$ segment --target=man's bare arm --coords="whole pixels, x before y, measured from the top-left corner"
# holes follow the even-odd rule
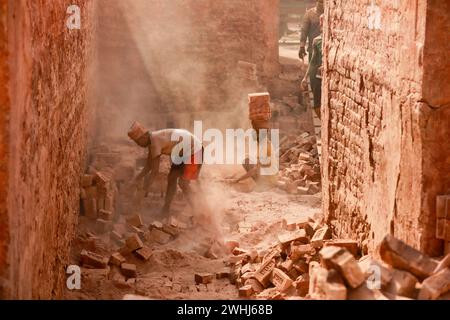
[[[145,166],[143,169],[138,175],[138,176],[135,177],[134,182],[136,183],[143,179],[150,171],[151,169],[150,165],[147,162]]]
[[[134,180],[135,184],[136,183],[143,179],[152,169],[153,164],[153,160],[154,160],[150,151],[149,152],[145,167],[143,169],[139,174]],[[159,164],[159,156],[158,159],[158,166]]]
[[[159,173],[160,160],[160,156],[156,158],[151,160],[150,166],[151,168],[151,172],[149,177],[148,178],[144,187],[144,188],[147,194],[152,184],[157,177]]]

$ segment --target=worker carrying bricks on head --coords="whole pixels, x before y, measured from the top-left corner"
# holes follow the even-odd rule
[[[145,128],[140,123],[135,122],[128,133],[129,137],[139,145],[144,148],[148,148],[148,157],[146,165],[140,174],[135,178],[134,183],[136,185],[150,173],[145,187],[147,192],[150,188],[151,184],[159,174],[160,158],[163,154],[170,156],[172,165],[168,177],[168,182],[164,205],[160,215],[167,215],[170,210],[170,206],[177,190],[177,185],[179,185],[185,195],[187,200],[191,206],[194,206],[194,201],[193,194],[190,182],[198,179],[202,167],[203,157],[203,151],[202,142],[189,131],[182,129],[167,129],[151,132]]]
[[[270,169],[276,168],[278,169],[278,159],[269,135],[271,114],[270,99],[270,95],[267,91],[263,93],[254,93],[248,95],[249,101],[249,116],[254,132],[253,130],[254,137],[257,143],[256,150],[256,159],[251,159],[251,155],[247,156],[243,164],[246,173],[237,179],[231,179],[231,183],[238,183],[247,179],[251,178],[257,183],[256,188],[261,191],[274,187],[277,181],[277,176],[278,170],[272,170]]]
[[[314,106],[314,110],[320,120],[321,116],[321,112],[320,110],[321,104],[322,70],[322,36],[321,34],[315,38],[312,43],[312,50],[311,48],[312,55],[308,67],[307,71],[302,81],[301,85],[303,90],[307,90],[307,86],[308,76],[310,81],[311,87],[313,94]],[[320,17],[320,28],[322,31],[323,23],[323,13]]]

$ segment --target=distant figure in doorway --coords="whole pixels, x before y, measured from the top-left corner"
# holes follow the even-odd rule
[[[308,67],[307,71],[302,81],[302,89],[306,90],[308,85],[307,83],[309,78],[310,83],[313,96],[314,104],[313,108],[318,118],[321,119],[321,101],[322,93],[321,95],[322,85],[322,61],[323,57],[322,48],[322,33],[313,40],[312,47],[312,56],[310,61]],[[323,14],[320,17],[320,27],[322,31],[323,25]]]

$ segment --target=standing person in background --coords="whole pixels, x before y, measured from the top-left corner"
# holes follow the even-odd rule
[[[308,49],[309,57],[308,61],[310,61],[312,57],[312,47],[313,41],[317,36],[321,35],[320,17],[324,12],[324,0],[317,0],[316,7],[309,9],[305,14],[301,28],[300,41],[299,57],[302,61],[306,53],[306,45],[308,41]]]
[[[321,34],[313,40],[312,47],[312,56],[306,73],[302,81],[302,89],[306,89],[307,85],[308,77],[309,77],[314,99],[314,110],[319,119],[321,119],[321,97],[322,75],[321,76],[322,68],[322,59],[323,55],[322,50],[322,36]],[[320,28],[322,31],[323,23],[323,14],[320,17]]]

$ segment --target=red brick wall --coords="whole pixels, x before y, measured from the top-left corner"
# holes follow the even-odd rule
[[[436,225],[435,216],[436,194],[450,194],[450,69],[450,1],[429,0],[427,7],[427,22],[425,43],[423,55],[424,76],[422,86],[422,96],[421,100],[423,103],[421,124],[423,147],[423,162],[422,215],[421,220],[424,224],[423,239],[427,248],[430,247],[436,251],[442,247],[442,243],[434,239]]]
[[[436,184],[437,188],[429,188],[430,182],[426,183],[427,177],[432,176],[438,181],[436,173],[431,174],[429,153],[443,170],[448,164],[449,148],[439,151],[430,152],[430,139],[442,144],[443,135],[448,133],[448,117],[429,122],[430,107],[424,101],[428,91],[423,88],[434,86],[427,74],[437,68],[430,52],[444,58],[445,47],[436,41],[431,41],[429,33],[434,19],[431,13],[437,9],[438,1],[418,1],[376,1],[381,11],[381,29],[369,29],[368,2],[353,1],[330,1],[326,11],[325,46],[325,66],[327,78],[324,84],[323,154],[324,208],[329,220],[336,225],[336,233],[341,236],[372,240],[372,250],[386,233],[391,233],[412,245],[431,254],[441,254],[440,245],[434,239],[432,203],[438,190],[442,191],[443,184],[448,184],[448,180]],[[449,93],[446,89],[436,94],[448,102]],[[441,17],[441,22],[448,27],[449,16]],[[441,115],[449,111],[442,108]],[[427,125],[435,129],[426,131]],[[442,38],[446,32],[440,32]]]
[[[7,196],[7,186],[8,178],[7,174],[8,168],[8,129],[7,131],[8,123],[7,116],[9,112],[10,105],[8,91],[8,80],[9,74],[8,70],[7,25],[6,27],[7,18],[6,14],[7,10],[7,0],[0,0],[0,279],[3,277],[6,271],[6,261],[8,237],[9,237],[8,228],[7,206],[6,202]]]
[[[137,118],[155,128],[178,125],[191,125],[194,119],[213,119],[212,124],[223,118],[223,114],[234,111],[241,97],[237,95],[237,62],[241,60],[257,64],[261,79],[278,74],[278,0],[216,0],[189,0],[177,1],[155,0],[100,0],[98,4],[99,20],[98,42],[98,70],[99,114],[100,124],[97,128],[103,136],[125,136],[131,121]],[[233,116],[241,119],[242,113]]]
[[[7,23],[8,42],[0,35],[0,51],[3,58],[3,49],[7,46],[10,53],[9,61],[10,79],[8,83],[10,92],[9,115],[10,123],[5,126],[0,117],[0,130],[10,132],[6,145],[9,150],[8,169],[8,235],[7,247],[8,269],[3,269],[0,285],[2,289],[1,296],[8,298],[59,298],[66,280],[65,267],[68,261],[70,243],[74,235],[78,215],[79,201],[79,179],[84,161],[86,140],[86,75],[90,43],[92,2],[79,0],[33,0],[13,1],[9,0],[7,11],[1,11],[7,18]],[[76,3],[81,7],[82,30],[68,30],[65,25],[67,7]],[[0,88],[0,98],[4,93],[4,88]],[[3,246],[7,239],[0,239]],[[4,218],[0,210],[0,220]]]

